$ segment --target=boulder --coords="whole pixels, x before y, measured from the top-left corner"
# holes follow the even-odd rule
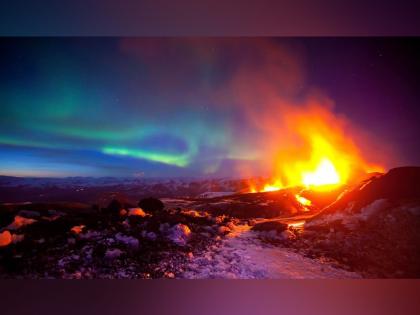
[[[105,254],[104,256],[105,260],[110,262],[121,256],[123,253],[124,252],[119,249],[115,249],[110,249],[106,250]]]
[[[128,210],[128,216],[136,216],[145,217],[146,215],[146,214],[143,210],[142,208],[131,208],[129,209]]]
[[[119,242],[123,244],[130,249],[135,250],[137,250],[139,247],[139,241],[137,238],[130,236],[125,235],[121,233],[117,233],[115,236],[115,239]]]
[[[187,225],[181,224],[177,224],[170,228],[169,228],[167,232],[168,232],[167,236],[171,241],[180,246],[185,246],[190,237],[191,231]]]
[[[139,201],[138,206],[145,211],[152,214],[157,212],[161,212],[164,208],[164,206],[163,202],[156,198],[151,197],[149,198],[145,198]]]
[[[109,204],[105,210],[106,210],[106,214],[107,213],[115,215],[119,215],[120,211],[120,210],[124,209],[124,206],[122,202],[116,199],[113,199]]]

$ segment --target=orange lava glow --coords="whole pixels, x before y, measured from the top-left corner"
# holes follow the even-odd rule
[[[332,186],[339,185],[341,181],[340,180],[340,176],[336,168],[332,162],[328,158],[323,158],[314,170],[309,172],[302,172],[302,183],[307,187],[322,189],[323,188],[332,188]]]
[[[6,246],[10,244],[12,241],[12,236],[10,232],[6,230],[6,231],[0,233],[0,247]]]
[[[75,234],[80,234],[82,232],[85,227],[85,225],[80,225],[78,226],[74,226],[71,228],[71,232]]]
[[[283,186],[281,182],[277,180],[278,181],[272,182],[274,183],[264,185],[263,189],[260,191],[263,192],[277,191],[283,188]]]
[[[336,117],[332,112],[322,106],[310,105],[304,110],[294,110],[289,108],[282,123],[285,129],[281,132],[274,129],[279,135],[269,142],[269,149],[266,155],[273,157],[266,162],[272,164],[272,179],[259,189],[252,187],[251,191],[265,192],[278,190],[288,187],[304,187],[308,189],[322,191],[331,190],[348,183],[359,176],[368,172],[383,172],[384,168],[367,162],[360,149],[350,137],[349,131],[345,129],[345,122]]]
[[[144,209],[138,208],[130,208],[128,211],[128,216],[138,216],[142,217],[146,216],[146,213],[142,210]]]
[[[296,193],[295,197],[298,202],[305,206],[309,206],[311,205],[311,201],[297,194]]]
[[[296,229],[302,229],[305,223],[305,221],[296,221],[298,222],[289,223],[288,226],[291,227],[295,228]]]

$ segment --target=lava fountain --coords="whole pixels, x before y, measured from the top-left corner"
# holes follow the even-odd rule
[[[274,191],[289,187],[299,187],[319,191],[332,190],[347,183],[357,176],[371,172],[384,172],[383,167],[367,162],[360,149],[350,137],[342,120],[336,117],[331,111],[324,107],[312,104],[303,110],[297,110],[289,109],[283,123],[286,129],[279,134],[287,136],[286,141],[283,137],[277,148],[275,140],[271,142],[270,152],[274,157],[271,161],[274,165],[272,178],[259,189],[252,187],[249,191],[260,192]],[[303,205],[310,205],[310,201],[297,194],[296,199]]]

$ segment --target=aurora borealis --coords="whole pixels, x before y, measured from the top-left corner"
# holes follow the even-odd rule
[[[153,39],[117,38],[2,38],[0,42],[1,51],[0,122],[0,174],[16,176],[165,176],[237,175],[240,168],[256,174],[263,169],[261,139],[267,137],[266,130],[260,126],[258,113],[269,114],[271,110],[264,106],[265,98],[275,92],[281,95],[281,99],[298,105],[314,90],[321,90],[336,103],[334,111],[345,116],[379,138],[386,138],[387,146],[400,153],[394,164],[418,163],[415,115],[416,93],[412,76],[418,67],[406,53],[418,48],[418,41],[399,44],[381,41],[373,42],[351,39],[343,43],[333,39],[225,39],[191,39],[171,38]],[[352,46],[355,53],[345,50]],[[250,110],[250,102],[256,107]]]

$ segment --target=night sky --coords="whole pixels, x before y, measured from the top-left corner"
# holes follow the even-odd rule
[[[260,143],[269,136],[262,126],[258,115],[269,116],[274,107],[267,105],[273,96],[298,108],[309,96],[322,94],[332,104],[333,113],[351,122],[353,130],[368,134],[372,141],[359,144],[371,156],[383,159],[387,168],[405,165],[420,165],[419,106],[420,40],[415,38],[259,38],[228,39],[170,38],[153,39],[119,38],[1,38],[0,46],[0,175],[20,176],[239,176],[238,164],[256,174],[263,169],[264,152]]]

